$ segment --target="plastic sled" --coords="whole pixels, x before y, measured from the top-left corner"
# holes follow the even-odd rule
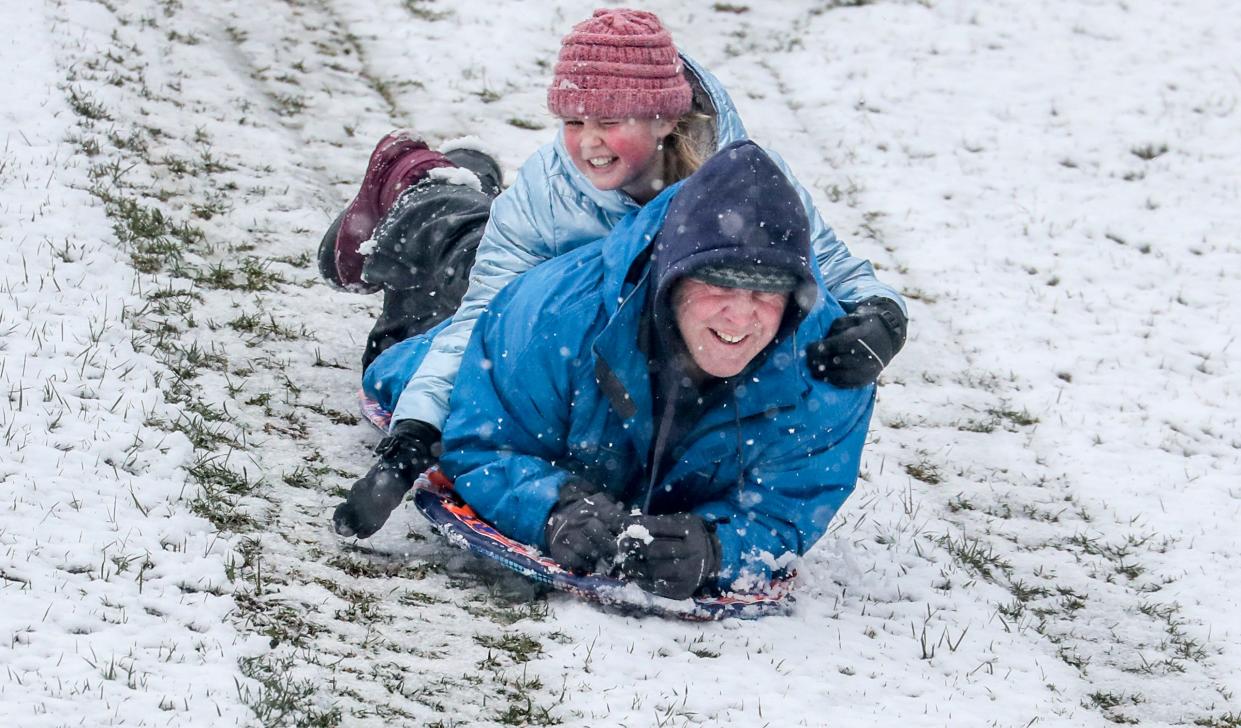
[[[693,621],[709,621],[730,618],[752,619],[768,615],[788,613],[794,601],[792,590],[795,574],[791,573],[775,578],[763,590],[752,592],[727,592],[717,595],[706,595],[683,600],[672,600],[652,594],[614,577],[597,574],[576,574],[543,555],[535,548],[507,537],[484,520],[452,490],[451,481],[434,467],[418,480],[412,499],[415,507],[447,541],[478,556],[492,560],[528,578],[557,590],[628,613],[647,614]],[[372,425],[386,433],[392,415],[361,393],[361,412]]]

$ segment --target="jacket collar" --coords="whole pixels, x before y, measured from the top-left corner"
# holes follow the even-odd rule
[[[602,251],[604,269],[603,292],[603,304],[609,316],[614,315],[623,301],[633,294],[633,284],[630,271],[636,261],[649,249],[665,218],[668,206],[684,181],[669,186],[655,198],[620,221],[604,240]],[[645,278],[647,272],[643,271],[640,277]],[[639,309],[643,302],[637,301]]]

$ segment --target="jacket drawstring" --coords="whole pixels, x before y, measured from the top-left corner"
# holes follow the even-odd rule
[[[736,396],[735,387],[732,391],[732,398],[734,409],[734,420],[737,445],[736,451],[737,465],[737,486],[739,496],[743,494],[745,481],[743,450],[744,444],[742,438],[742,431],[739,412],[739,407]]]

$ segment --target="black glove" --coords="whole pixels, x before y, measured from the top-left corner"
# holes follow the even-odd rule
[[[561,487],[557,504],[552,510],[545,528],[545,535],[550,556],[561,565],[575,571],[592,572],[599,560],[604,559],[610,563],[617,553],[617,538],[623,526],[624,507],[589,483],[579,479],[571,479]]]
[[[842,388],[857,388],[873,383],[905,344],[907,319],[895,301],[880,297],[873,297],[860,301],[853,311],[833,321],[826,337],[807,346],[807,362],[812,376]]]
[[[719,572],[721,555],[719,542],[713,531],[700,517],[690,512],[656,516],[634,516],[626,519],[626,528],[619,538],[621,554],[619,568],[624,576],[646,590],[673,599],[686,599],[707,584],[714,581]]]
[[[435,464],[442,451],[440,431],[432,425],[416,420],[400,420],[375,449],[381,458],[364,477],[355,482],[345,502],[339,505],[334,512],[333,523],[336,531],[340,536],[367,538],[380,529],[420,475]]]

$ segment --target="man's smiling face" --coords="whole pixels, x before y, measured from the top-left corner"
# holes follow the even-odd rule
[[[723,378],[738,375],[773,339],[778,331],[790,294],[716,286],[691,277],[680,281],[673,293],[672,304],[678,328],[686,347],[698,368],[708,375]]]

